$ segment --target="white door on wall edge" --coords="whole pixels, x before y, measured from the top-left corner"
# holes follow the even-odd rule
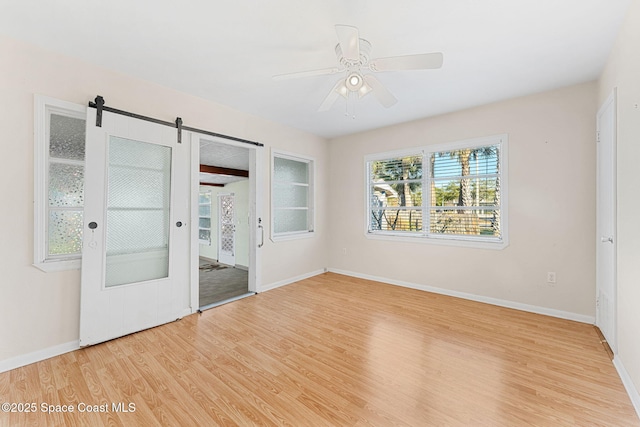
[[[235,266],[235,236],[236,232],[234,206],[235,198],[233,193],[228,194],[218,194],[218,260],[220,263]]]
[[[615,90],[600,108],[597,115],[597,180],[596,269],[596,324],[601,331],[613,352],[617,354],[616,331],[616,247],[617,243],[616,234],[616,113],[616,95]]]
[[[185,224],[189,217],[190,189],[188,147],[177,143],[177,129],[108,112],[102,112],[102,127],[96,127],[96,110],[90,107],[87,112],[84,227],[81,278],[80,345],[85,346],[105,341],[175,320],[189,313],[189,229]]]

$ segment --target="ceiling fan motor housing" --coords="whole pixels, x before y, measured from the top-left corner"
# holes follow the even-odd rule
[[[362,66],[367,66],[370,58],[371,46],[370,42],[364,39],[359,39],[359,60],[356,61],[345,59],[340,44],[336,44],[335,50],[338,62],[342,65],[349,71],[359,71]]]
[[[368,90],[363,90],[366,85],[361,70],[362,68],[366,68],[370,58],[371,46],[370,42],[364,39],[359,39],[359,60],[354,60],[346,59],[343,54],[340,44],[336,45],[335,50],[338,62],[344,67],[347,75],[344,81],[344,85],[350,92],[361,92],[359,97],[361,97],[370,91]],[[346,97],[346,93],[339,92]]]

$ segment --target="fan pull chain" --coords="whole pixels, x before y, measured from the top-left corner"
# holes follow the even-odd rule
[[[351,118],[355,120],[356,118],[355,110],[356,106],[356,102],[353,102],[352,99],[355,95],[355,92],[353,92],[349,91],[347,95],[345,107],[345,116],[351,116]],[[351,112],[349,107],[351,104]]]

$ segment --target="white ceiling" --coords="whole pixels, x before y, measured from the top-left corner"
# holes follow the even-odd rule
[[[249,149],[247,148],[227,144],[215,141],[201,140],[200,145],[200,164],[205,165],[249,171],[250,167],[249,163],[250,159]],[[200,183],[220,184],[224,185],[230,183],[248,179],[249,178],[231,175],[204,173],[199,173],[199,179]]]
[[[233,145],[229,145],[221,142],[201,140],[200,145],[200,164],[249,171],[249,149]]]
[[[326,137],[334,137],[596,79],[601,72],[630,0],[401,0],[274,0],[268,1],[170,0],[0,0],[0,32],[130,75],[145,79],[262,117]],[[356,104],[356,118],[345,117],[342,98],[330,111],[320,113],[316,111],[339,77],[334,75],[275,82],[271,75],[336,66],[334,24],[358,26],[361,37],[372,42],[372,58],[441,51],[445,55],[442,69],[380,73],[376,76],[398,98],[398,104],[386,110],[370,95]]]

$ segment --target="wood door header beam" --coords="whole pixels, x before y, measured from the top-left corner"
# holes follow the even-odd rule
[[[200,164],[200,172],[205,173],[217,174],[234,176],[245,177],[249,177],[249,171],[237,169],[228,168],[213,166],[206,165]]]

